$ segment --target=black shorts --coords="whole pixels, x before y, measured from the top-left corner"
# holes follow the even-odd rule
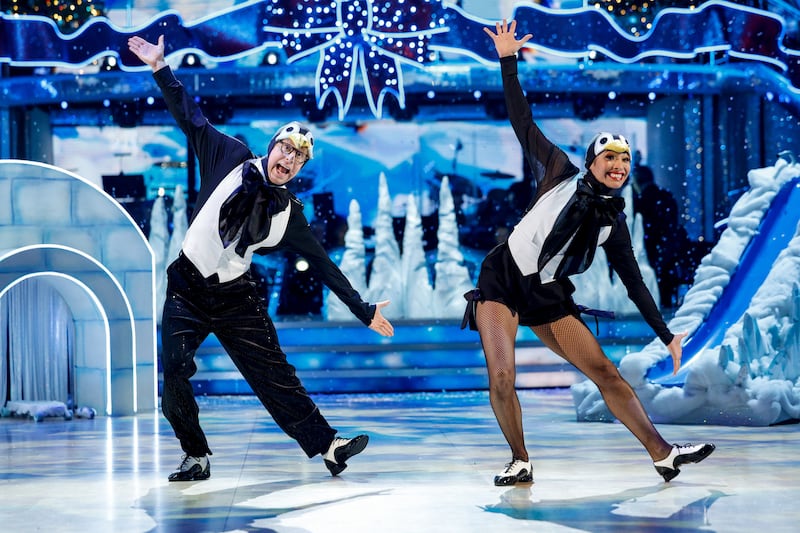
[[[519,324],[525,326],[536,326],[549,323],[569,315],[580,317],[580,313],[572,298],[575,288],[568,278],[542,284],[538,273],[523,276],[510,253],[507,243],[503,243],[491,250],[482,263],[477,284],[478,292],[477,301],[492,301],[502,303],[519,315]]]

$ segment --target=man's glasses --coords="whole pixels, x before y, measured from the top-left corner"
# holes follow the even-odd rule
[[[288,157],[289,156],[294,155],[294,162],[301,164],[305,163],[308,159],[308,155],[288,143],[283,141],[279,141],[280,148],[283,155]]]

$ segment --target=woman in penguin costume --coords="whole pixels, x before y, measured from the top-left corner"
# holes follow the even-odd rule
[[[643,445],[658,472],[667,482],[677,475],[682,464],[698,462],[714,451],[714,444],[669,445],[655,428],[631,386],[623,378],[614,364],[607,358],[595,336],[580,318],[581,310],[572,299],[575,288],[568,278],[587,270],[599,245],[604,247],[612,267],[624,283],[629,296],[660,340],[668,347],[676,372],[681,363],[683,333],[672,334],[644,283],[634,255],[619,192],[630,174],[631,149],[624,136],[603,132],[594,137],[586,150],[585,174],[569,161],[568,155],[545,137],[535,122],[517,76],[517,51],[533,36],[529,34],[518,40],[515,36],[516,21],[502,21],[492,30],[484,27],[498,53],[507,108],[511,124],[538,183],[534,199],[505,242],[492,249],[482,263],[476,289],[467,294],[466,323],[479,332],[489,375],[490,403],[512,454],[511,461],[494,478],[495,485],[503,486],[532,481],[532,465],[524,440],[522,414],[515,388],[515,339],[518,326],[528,326],[548,348],[572,364],[597,385],[610,411]],[[584,464],[588,475],[593,467]]]

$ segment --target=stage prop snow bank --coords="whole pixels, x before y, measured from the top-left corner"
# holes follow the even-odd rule
[[[681,370],[673,377],[670,358],[665,346],[656,338],[640,352],[627,355],[620,362],[620,372],[634,388],[655,423],[764,426],[800,420],[800,247],[798,221],[800,217],[800,167],[789,154],[771,167],[753,170],[748,173],[750,188],[734,205],[718,243],[702,261],[696,272],[693,284],[668,326],[674,332],[688,331]],[[571,386],[578,421],[614,421],[595,384],[588,380]]]

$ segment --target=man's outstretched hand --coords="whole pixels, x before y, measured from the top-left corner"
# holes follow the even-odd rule
[[[380,302],[376,303],[376,308],[374,316],[370,323],[369,328],[383,336],[390,337],[395,333],[392,325],[382,314],[380,310],[390,304],[390,300]]]
[[[164,36],[160,35],[157,44],[151,43],[137,36],[129,37],[128,44],[129,50],[133,53],[144,63],[151,67],[154,72],[167,65],[164,55]]]

